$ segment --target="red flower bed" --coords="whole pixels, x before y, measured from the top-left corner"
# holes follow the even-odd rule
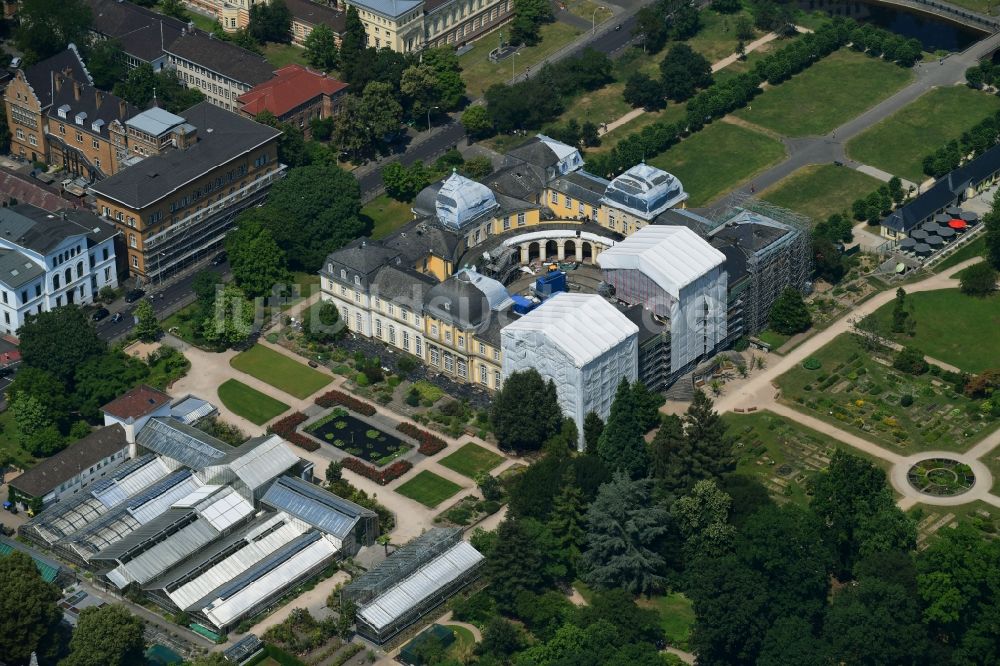
[[[349,394],[335,390],[331,390],[316,398],[314,402],[321,407],[328,408],[336,405],[340,405],[365,416],[373,416],[376,412],[375,407]]]
[[[343,467],[360,475],[376,482],[381,485],[385,485],[394,480],[401,477],[413,467],[409,461],[403,460],[397,460],[383,469],[379,469],[365,463],[357,458],[352,457],[342,460]]]
[[[308,419],[306,415],[300,412],[295,412],[277,421],[268,427],[268,432],[276,434],[295,445],[310,452],[318,450],[320,447],[318,443],[303,434],[296,432],[297,427]]]
[[[433,455],[443,450],[447,445],[445,441],[439,437],[427,431],[421,429],[409,423],[404,422],[397,425],[397,430],[415,439],[419,442],[419,453],[429,456]]]

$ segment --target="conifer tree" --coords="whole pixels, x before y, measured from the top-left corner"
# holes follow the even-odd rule
[[[690,449],[690,474],[696,479],[719,478],[725,473],[735,468],[735,462],[733,456],[734,439],[728,432],[728,427],[713,407],[711,399],[700,390],[695,393],[694,399],[684,417],[685,435],[688,440]]]
[[[651,472],[664,494],[670,497],[676,497],[690,490],[698,480],[692,473],[691,465],[692,455],[690,443],[684,432],[684,424],[680,417],[673,415],[666,415],[651,444]]]
[[[576,484],[575,476],[572,467],[567,467],[563,475],[563,486],[561,491],[554,500],[552,516],[549,523],[549,528],[559,547],[559,553],[565,564],[571,571],[575,571],[586,537],[586,533],[583,527],[584,517],[584,504],[582,491]]]
[[[627,379],[623,378],[618,387],[608,420],[598,441],[597,453],[611,471],[623,471],[633,478],[644,476],[648,465],[648,456],[643,435],[642,425],[638,416],[634,396]]]

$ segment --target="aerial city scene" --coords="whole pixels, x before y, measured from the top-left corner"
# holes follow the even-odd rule
[[[1000,666],[1000,4],[980,0],[0,0],[0,642],[0,666]]]

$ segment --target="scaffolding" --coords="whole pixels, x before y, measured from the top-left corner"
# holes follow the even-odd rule
[[[808,291],[812,267],[812,258],[810,234],[812,223],[809,217],[756,198],[742,192],[734,192],[722,207],[711,212],[710,217],[716,225],[711,233],[714,237],[726,224],[746,222],[788,230],[781,237],[761,248],[742,248],[745,254],[748,282],[743,292],[741,315],[743,336],[755,334],[767,327],[771,309],[775,301],[785,288],[791,287],[802,292]]]

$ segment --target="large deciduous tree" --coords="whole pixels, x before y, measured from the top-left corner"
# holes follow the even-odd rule
[[[0,557],[0,615],[4,618],[0,626],[0,655],[9,664],[27,664],[33,652],[45,663],[55,658],[60,648],[60,627],[62,620],[62,611],[56,606],[61,596],[58,587],[43,580],[33,560],[27,555],[19,551]]]
[[[812,323],[812,318],[800,292],[788,286],[774,302],[769,318],[769,324],[775,331],[784,335],[791,335],[807,330]]]
[[[253,330],[255,312],[253,303],[247,300],[243,292],[234,285],[228,285],[217,294],[213,311],[203,324],[203,334],[206,340],[224,347],[233,346],[247,339]]]
[[[92,23],[92,11],[83,0],[61,0],[57,2],[50,0],[23,0],[18,3],[17,16],[19,23],[14,36],[15,45],[24,55],[26,64],[31,64],[55,55],[64,49],[71,43],[84,44]]]
[[[501,608],[514,609],[518,593],[525,591],[537,591],[545,586],[544,564],[545,558],[538,543],[532,539],[531,531],[525,527],[523,520],[506,519],[499,527],[497,531],[498,538],[495,546],[488,556],[485,569],[486,576],[490,582],[490,593]]]
[[[285,255],[274,239],[272,232],[251,215],[239,217],[237,228],[226,237],[226,251],[235,282],[249,298],[262,297],[270,294],[275,285],[287,283],[291,278],[286,266]]]
[[[685,43],[677,43],[672,46],[660,64],[663,92],[669,99],[679,102],[684,101],[692,97],[697,89],[706,87],[712,84],[711,64],[702,56]]]
[[[684,553],[689,562],[700,558],[719,557],[726,555],[732,547],[735,536],[735,529],[728,522],[728,516],[731,503],[731,498],[718,488],[714,480],[702,480],[697,483],[690,492],[674,501],[670,508],[670,513],[673,517],[684,540]]]
[[[106,343],[97,336],[93,326],[82,310],[75,306],[65,306],[27,316],[25,322],[19,330],[20,348],[24,364],[47,371],[57,378],[65,380],[71,378],[77,366],[88,359],[105,353],[107,349]]]
[[[161,335],[162,329],[150,301],[144,299],[139,304],[134,312],[137,321],[135,331],[140,340],[144,342],[153,342]]]
[[[644,593],[649,594],[662,587],[665,559],[659,551],[663,539],[669,530],[670,516],[666,508],[653,500],[653,482],[648,479],[631,480],[626,473],[618,472],[609,483],[602,486],[587,512],[587,544],[580,561],[581,576],[588,583],[605,589],[623,588],[634,594]]]
[[[70,655],[62,662],[62,666],[132,666],[145,663],[144,652],[145,647],[144,630],[144,623],[120,604],[110,604],[104,606],[87,608],[80,612],[79,620],[70,644]]]
[[[506,379],[501,389],[494,397],[491,408],[490,420],[499,443],[503,448],[516,451],[538,450],[551,437],[558,432],[562,422],[562,413],[557,400],[555,385],[550,379],[547,383],[535,369],[513,373]]]
[[[111,90],[117,82],[125,78],[127,72],[124,62],[124,55],[119,41],[114,39],[94,39],[84,53],[87,67],[93,79],[95,86],[103,90]]]
[[[250,10],[250,21],[248,29],[249,34],[257,41],[261,43],[269,42],[286,43],[291,42],[291,33],[292,15],[284,0],[272,0],[268,2],[252,4]]]
[[[337,65],[338,54],[335,36],[332,30],[325,23],[315,26],[305,40],[304,45],[306,58],[311,66],[324,71],[329,71]]]

